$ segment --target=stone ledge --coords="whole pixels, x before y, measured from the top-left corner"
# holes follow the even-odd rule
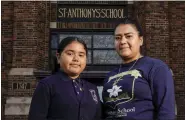
[[[14,104],[10,103],[12,104],[8,103],[10,104],[5,104],[5,115],[28,115],[30,106],[30,104]]]
[[[7,97],[6,102],[8,104],[30,104],[31,102],[32,97]]]
[[[34,72],[35,68],[11,68],[9,74],[7,75],[34,75],[33,70]]]
[[[31,101],[32,97],[8,97],[6,101],[5,108],[5,115],[28,115]]]

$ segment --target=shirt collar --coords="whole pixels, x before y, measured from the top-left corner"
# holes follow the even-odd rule
[[[68,73],[63,72],[65,71],[59,70],[58,75],[59,73],[60,78],[64,81],[70,81],[74,80],[78,82],[81,82],[80,77],[78,77],[75,79],[70,78],[67,74]]]

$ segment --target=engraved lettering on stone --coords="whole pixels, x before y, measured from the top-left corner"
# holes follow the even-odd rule
[[[61,18],[124,18],[124,9],[112,9],[106,8],[102,9],[98,8],[92,8],[94,9],[90,8],[60,8],[59,6],[58,11],[58,17]]]
[[[13,83],[12,87],[13,87],[14,90],[23,89],[31,89],[31,84],[29,83],[17,82],[18,83]]]

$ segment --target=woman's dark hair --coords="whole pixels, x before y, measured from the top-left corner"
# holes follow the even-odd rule
[[[139,33],[139,36],[143,36],[143,32],[141,26],[138,21],[137,18],[132,17],[128,16],[130,17],[127,16],[125,17],[116,25],[115,29],[121,24],[130,24],[134,25]]]
[[[87,47],[84,41],[79,38],[75,37],[65,37],[67,38],[62,39],[58,46],[57,53],[61,54],[67,45],[71,44],[73,41],[76,41],[82,44],[83,45],[86,52],[86,56],[88,53]],[[54,66],[52,72],[53,73],[57,72],[59,70],[60,66],[57,61],[57,59],[55,55],[54,62]]]

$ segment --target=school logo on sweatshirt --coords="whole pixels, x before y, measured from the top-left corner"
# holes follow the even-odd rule
[[[105,91],[108,93],[108,96],[104,96],[104,99],[106,103],[110,103],[111,107],[114,108],[119,105],[122,104],[129,102],[134,99],[135,92],[134,94],[135,84],[136,80],[140,77],[142,77],[141,73],[138,70],[134,69],[136,70],[125,71],[127,72],[122,72],[113,76],[109,77],[107,84],[110,82],[111,86],[112,84],[111,88],[109,84],[109,88]],[[125,84],[126,83],[126,84],[124,87],[121,85]],[[114,104],[111,103],[113,102]],[[127,82],[125,82],[126,80]],[[131,91],[128,91],[129,90]]]
[[[89,90],[90,92],[92,97],[96,104],[98,103],[98,100],[95,90],[91,89]]]

